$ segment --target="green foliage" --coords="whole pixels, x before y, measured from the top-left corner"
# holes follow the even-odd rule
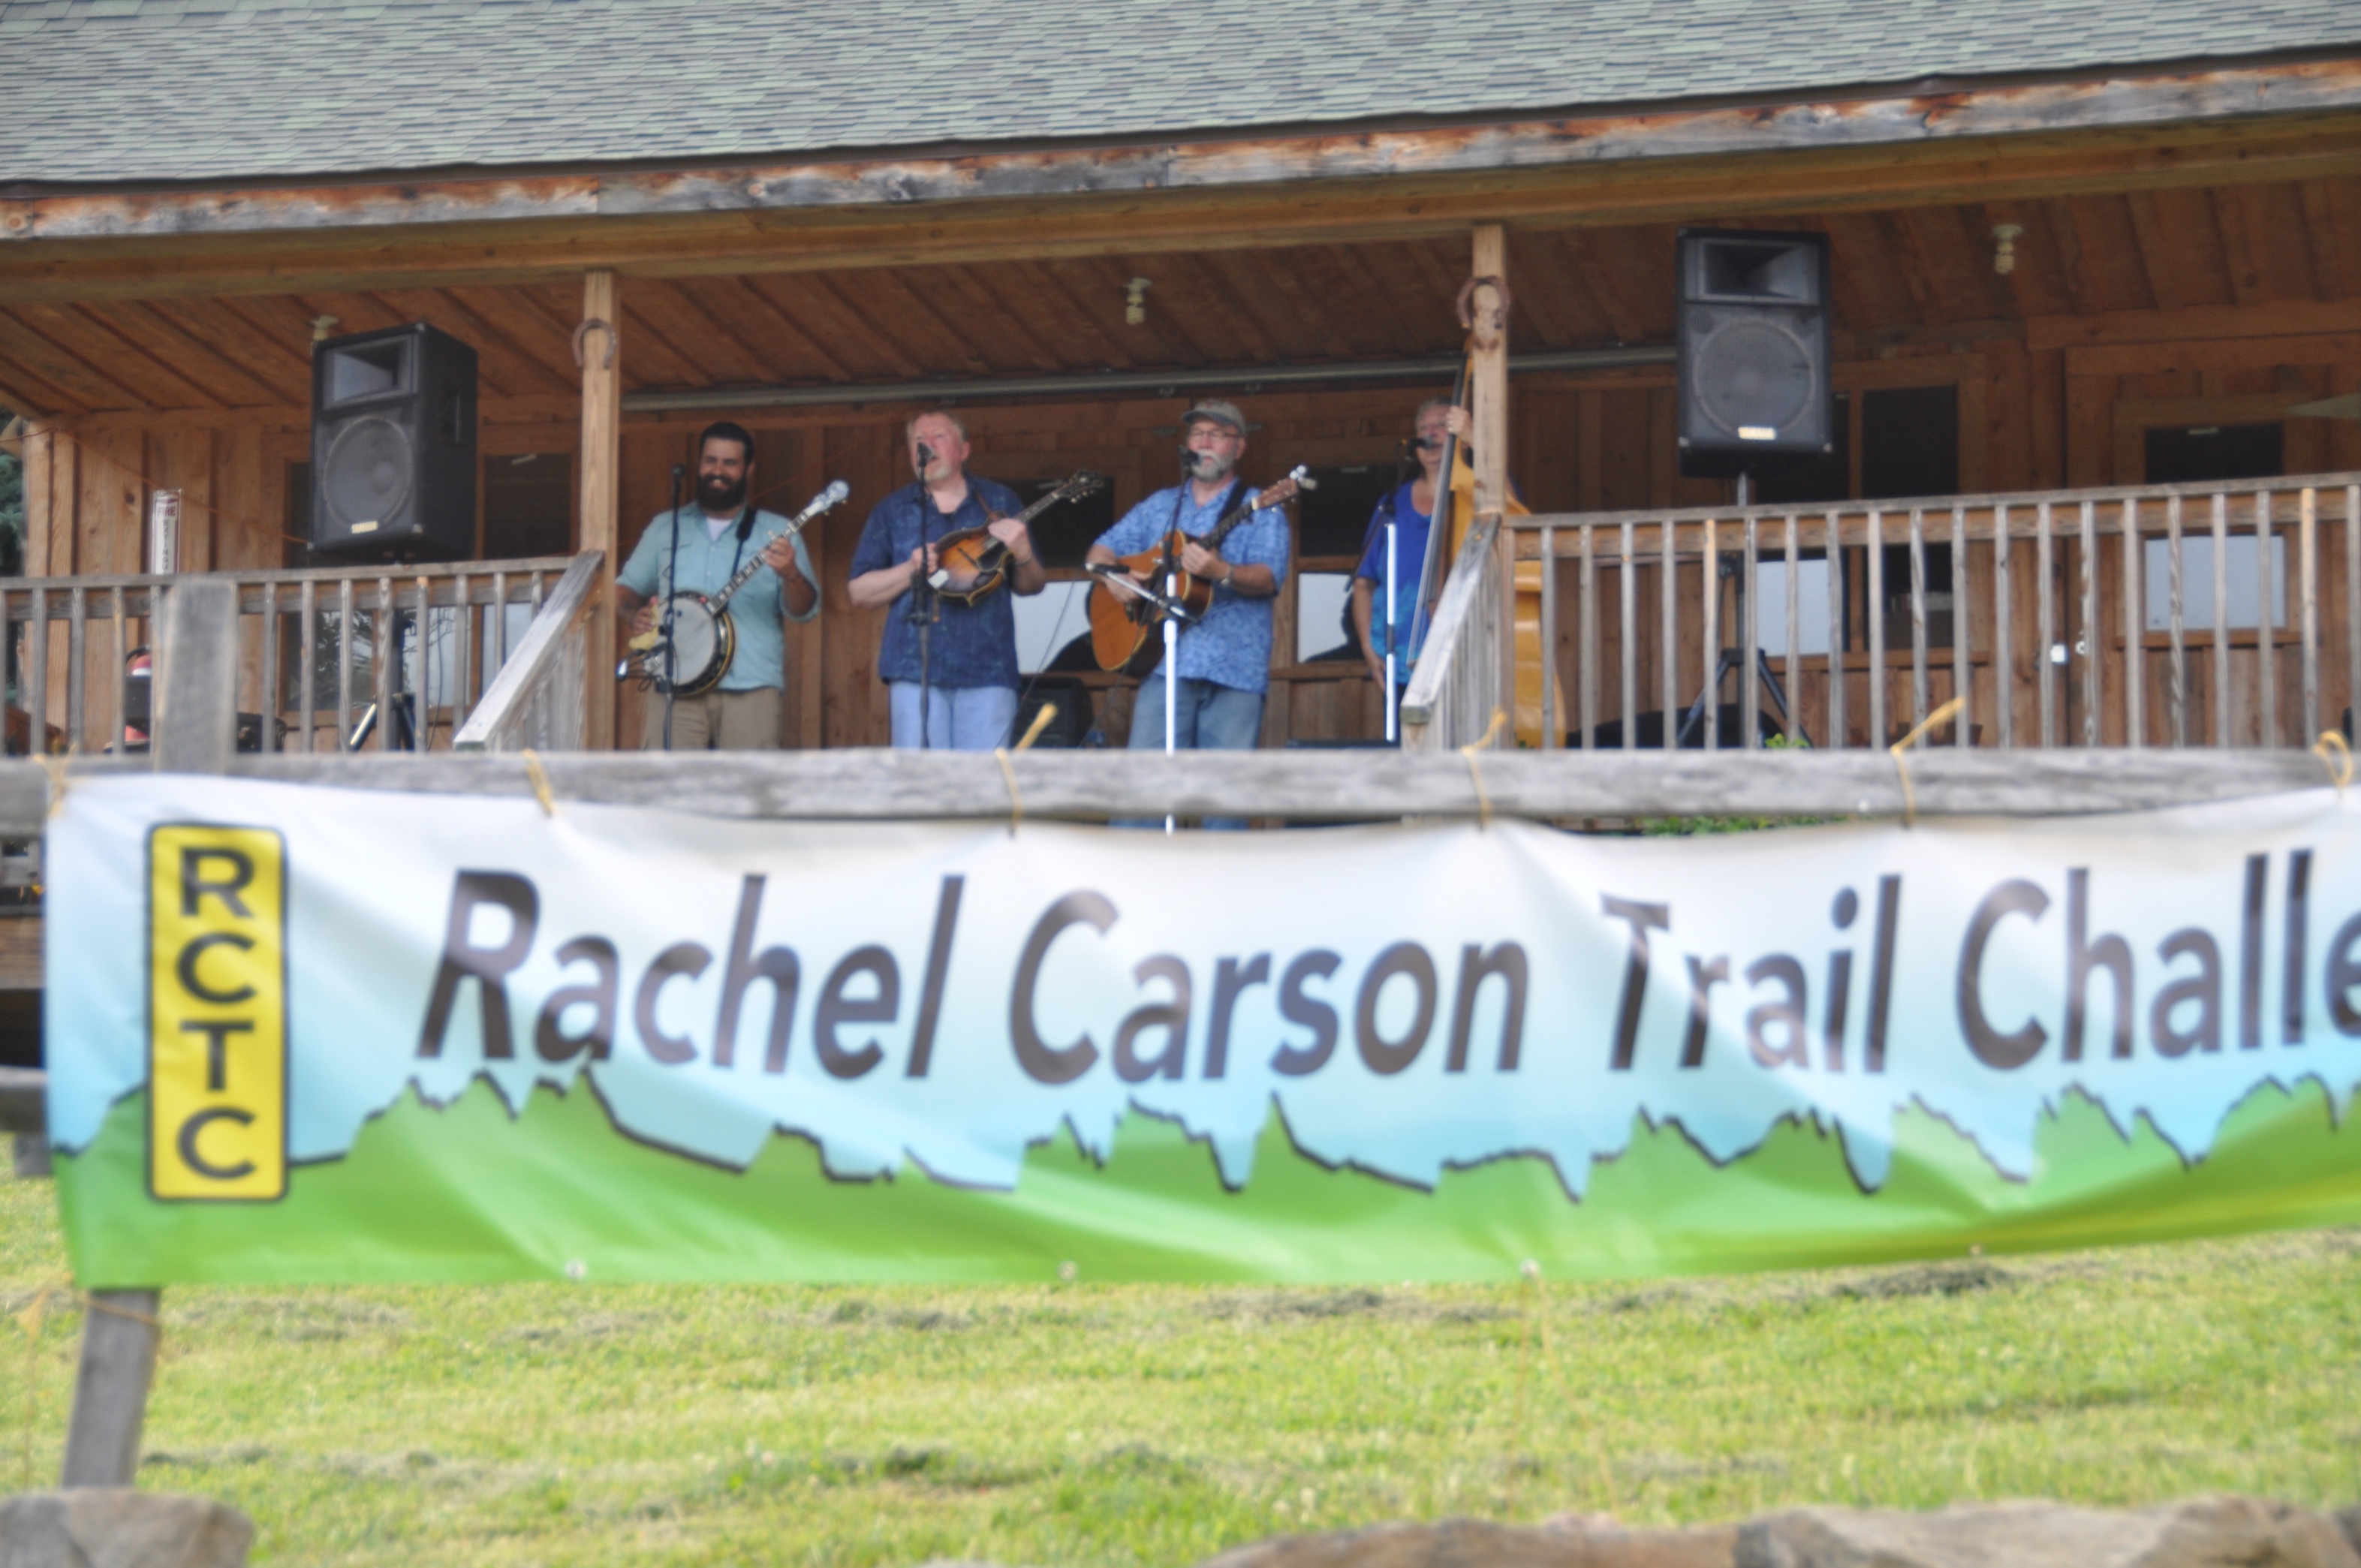
[[[1643,818],[1641,830],[1644,837],[1675,837],[1737,833],[1784,827],[1814,825],[1832,819],[1820,817],[1718,817]],[[1767,751],[1810,750],[1808,739],[1799,734],[1792,739],[1783,734],[1771,737],[1763,743]]]
[[[1952,1499],[2041,1495],[2125,1506],[2218,1489],[2338,1505],[2354,1497],[2361,1403],[2361,1232],[2319,1231],[2228,1242],[1709,1281],[1324,1288],[1060,1285],[961,1288],[524,1286],[170,1289],[141,1485],[223,1498],[257,1519],[259,1563],[911,1563],[939,1556],[1040,1564],[1183,1564],[1270,1533],[1462,1514],[1534,1520],[1565,1510],[1608,1511],[1634,1523],[1708,1522],[1808,1501],[1928,1508]],[[52,1304],[37,1339],[0,1357],[0,1404],[28,1444],[33,1485],[54,1475],[69,1407],[78,1323]],[[0,1311],[17,1313],[64,1270],[49,1183],[0,1183]]]
[[[0,450],[0,576],[18,576],[23,572],[25,516],[21,462],[16,455]],[[5,409],[0,409],[0,425],[7,424],[9,417]]]

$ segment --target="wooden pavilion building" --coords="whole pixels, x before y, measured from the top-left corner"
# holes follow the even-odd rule
[[[2094,618],[2110,692],[2124,688],[2125,555],[2061,494],[2055,581],[2048,507],[2012,619],[1992,595],[1990,506],[1962,532],[1958,613],[1950,613],[1948,514],[1937,514],[1916,579],[1865,502],[2269,479],[2361,468],[2361,12],[2337,0],[2166,0],[2142,8],[2034,0],[1668,6],[1647,0],[1478,0],[1447,13],[1221,0],[1181,16],[1069,0],[677,6],[603,0],[0,0],[12,111],[0,129],[0,392],[27,477],[27,584],[9,598],[23,704],[87,750],[116,733],[154,496],[181,499],[181,569],[228,572],[267,594],[240,707],[280,716],[264,745],[334,746],[379,670],[316,692],[314,630],[412,591],[408,576],[307,567],[309,354],[315,336],[424,320],[472,345],[481,363],[478,565],[415,583],[418,605],[526,598],[524,562],[597,552],[597,604],[705,422],[726,414],[758,433],[759,487],[777,506],[845,477],[855,502],[815,529],[825,608],[790,638],[784,744],[880,745],[879,616],[850,606],[845,570],[867,507],[898,483],[897,426],[921,406],[955,406],[976,437],[975,470],[1022,487],[1088,466],[1114,477],[1107,510],[1044,523],[1058,587],[1027,626],[1036,665],[1080,630],[1079,556],[1093,530],[1167,480],[1179,415],[1194,395],[1233,396],[1251,416],[1250,477],[1307,463],[1333,481],[1298,520],[1298,569],[1281,601],[1265,743],[1374,735],[1379,697],[1356,660],[1334,658],[1338,594],[1417,400],[1447,386],[1464,336],[1453,302],[1470,273],[1499,273],[1513,294],[1493,455],[1555,529],[1550,739],[1620,737],[1701,687],[1708,656],[1695,622],[1738,630],[1726,560],[1678,519],[1634,544],[1627,521],[1729,508],[1728,484],[1680,477],[1674,442],[1673,236],[1685,224],[1824,231],[1832,239],[1839,453],[1757,498],[1807,520],[1784,582],[1792,607],[1828,507],[1861,565],[1819,580],[1834,620],[1784,627],[1796,729],[1818,745],[1882,741],[1970,669],[1985,685],[1965,740],[2294,740],[2296,713],[2349,707],[2354,642],[2339,595],[2304,597],[2305,660],[2271,661],[2272,616],[2224,621],[2218,666],[2174,624],[2172,716],[2161,666],[2139,693],[2153,719],[2074,709]],[[586,617],[584,742],[634,745],[642,700],[612,681],[612,625]],[[425,728],[449,745],[510,647],[506,625],[474,623]],[[2305,516],[2303,580],[2345,581],[2345,489],[2323,482]],[[1097,676],[1099,732],[1121,744],[1128,701]]]

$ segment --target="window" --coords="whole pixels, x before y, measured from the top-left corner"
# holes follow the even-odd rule
[[[1296,643],[1295,656],[1298,663],[1310,663],[1327,659],[1357,657],[1345,629],[1345,613],[1350,598],[1352,575],[1343,572],[1304,572],[1294,579],[1297,593]]]
[[[1089,547],[1116,521],[1114,485],[1110,482],[1094,493],[1050,507],[1028,526],[1036,550],[1046,569],[1078,569],[1082,565]],[[1065,476],[1049,478],[1017,481],[1009,486],[1027,506],[1060,484]]]
[[[1310,472],[1318,488],[1301,494],[1296,503],[1300,557],[1352,557],[1357,560],[1378,504],[1397,483],[1395,466],[1387,463],[1313,468]]]
[[[1090,671],[1098,667],[1090,651],[1086,597],[1092,585],[1088,581],[1057,580],[1049,582],[1038,595],[1015,597],[1012,601],[1019,671],[1028,674],[1049,669]]]
[[[2283,426],[2278,423],[2149,429],[2145,433],[2145,476],[2151,484],[2187,483],[2279,477],[2283,472]]]
[[[2183,627],[2190,633],[2211,633],[2215,614],[2213,545],[2209,523],[2200,521],[2194,526],[2184,525],[2182,543],[2182,585]],[[2253,534],[2228,536],[2224,556],[2226,604],[2223,622],[2227,630],[2254,630],[2260,625],[2257,540]],[[2144,584],[2145,626],[2149,632],[2170,630],[2170,544],[2169,539],[2144,540]],[[2288,625],[2286,536],[2275,533],[2271,539],[2269,595],[2274,628]]]

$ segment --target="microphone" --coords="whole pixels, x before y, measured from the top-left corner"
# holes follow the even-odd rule
[[[685,465],[675,464],[672,468],[672,477],[677,482],[686,477],[687,471]]]
[[[932,466],[936,455],[931,447],[922,443],[916,447],[915,466],[922,478],[927,470]]]
[[[1440,450],[1444,444],[1439,440],[1422,436],[1411,439],[1408,444],[1412,450],[1421,452]]]
[[[799,513],[790,521],[790,529],[798,529],[845,500],[850,495],[850,486],[840,478],[832,482],[814,497]]]

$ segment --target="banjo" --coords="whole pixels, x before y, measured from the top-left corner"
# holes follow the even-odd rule
[[[765,565],[759,550],[712,596],[681,590],[655,598],[656,626],[631,639],[623,671],[663,692],[678,696],[697,696],[714,688],[730,669],[736,649],[736,630],[726,605]],[[817,495],[777,537],[792,539],[811,521],[848,499],[850,486],[839,479]],[[671,654],[672,679],[666,679],[668,648]],[[669,644],[663,629],[670,622]]]

